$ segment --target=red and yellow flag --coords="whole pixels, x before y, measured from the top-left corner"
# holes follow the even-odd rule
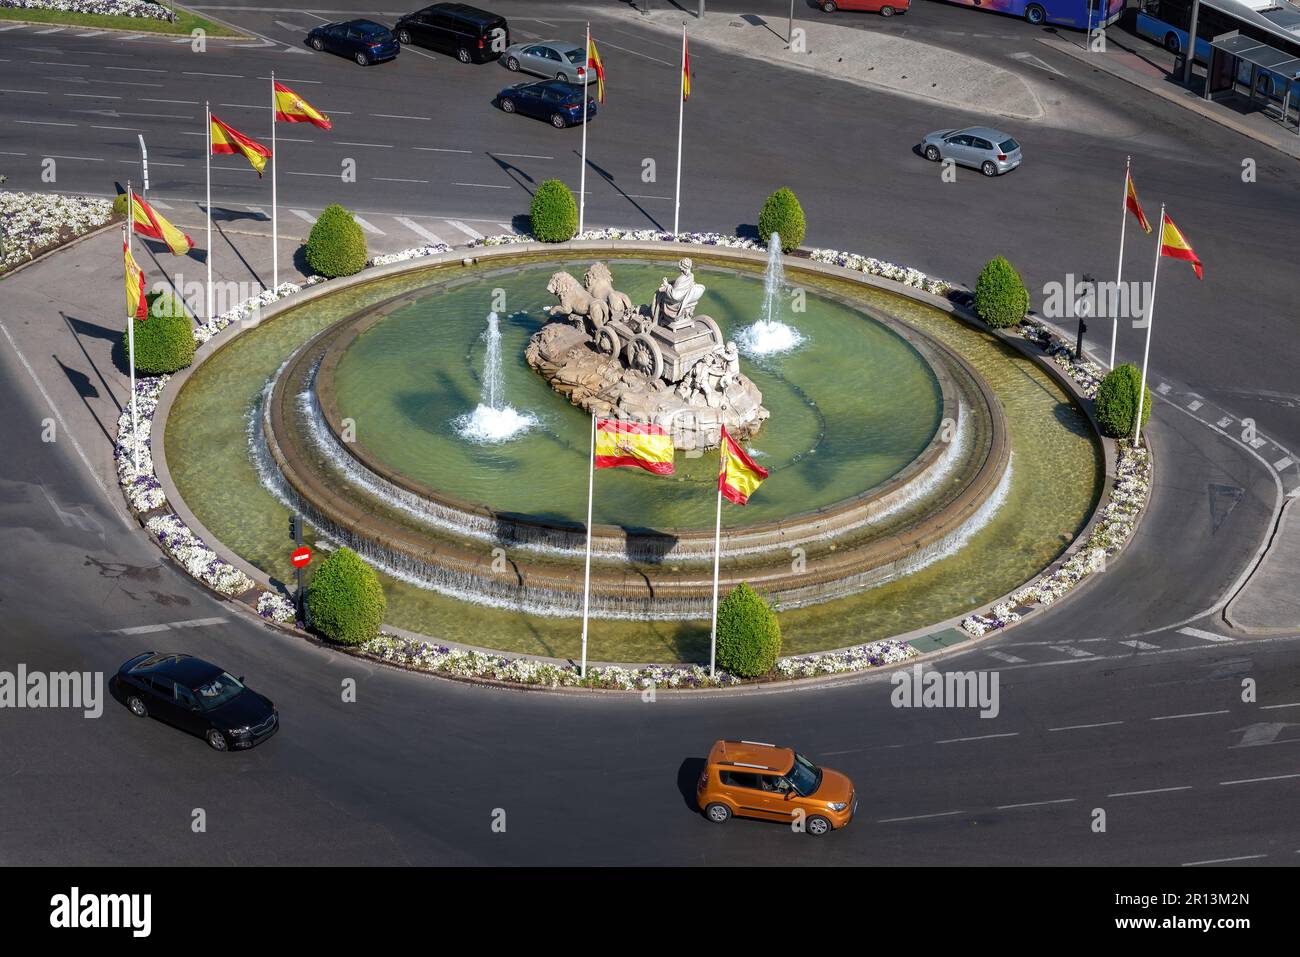
[[[274,82],[275,121],[290,122],[309,122],[324,130],[332,130],[332,123],[328,116],[321,113],[292,91],[278,82]]]
[[[1169,217],[1165,216],[1162,222],[1162,231],[1160,251],[1160,255],[1183,260],[1191,262],[1197,278],[1203,280],[1203,270],[1201,262],[1190,245]]]
[[[683,31],[683,54],[682,77],[682,96],[683,102],[688,101],[691,91],[691,73],[688,46],[684,29]]]
[[[211,135],[212,155],[240,153],[246,158],[261,177],[266,164],[272,154],[268,148],[232,128],[215,117],[211,115]]]
[[[671,435],[658,425],[610,419],[596,419],[595,469],[634,466],[659,475],[674,474],[674,448]]]
[[[182,232],[155,210],[143,198],[131,192],[133,226],[136,233],[165,242],[173,255],[186,255],[193,247],[193,242],[188,235]]]
[[[723,497],[736,504],[745,505],[752,494],[768,476],[768,471],[757,465],[732,437],[728,434],[724,427],[722,431],[721,460],[721,468],[718,480],[718,487]]]
[[[1152,233],[1152,228],[1144,213],[1137,196],[1131,173],[1126,173],[1126,196],[1125,203],[1127,210],[1136,217],[1141,227],[1148,234]]]
[[[147,302],[145,294],[145,282],[142,270],[138,266],[130,251],[126,236],[124,231],[123,240],[125,271],[125,287],[126,293],[127,315],[141,321],[147,320]]]
[[[605,78],[605,73],[603,64],[594,41],[588,33],[588,41],[587,66],[589,70],[594,70],[596,75],[597,97],[598,102],[602,104],[605,102],[604,84]]]

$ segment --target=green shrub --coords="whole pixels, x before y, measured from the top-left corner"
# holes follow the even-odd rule
[[[779,233],[782,251],[789,254],[803,242],[806,227],[804,213],[795,195],[790,189],[782,187],[771,194],[764,203],[759,216],[758,225],[761,238],[765,242],[769,240],[773,232]]]
[[[357,645],[377,637],[386,611],[386,600],[376,572],[349,548],[341,548],[326,557],[315,570],[306,593],[306,605],[311,626],[327,639],[344,644]]]
[[[988,262],[978,277],[975,292],[975,309],[979,316],[993,328],[1013,327],[1022,321],[1029,309],[1029,294],[1016,270],[1005,258],[999,256]]]
[[[138,374],[147,375],[170,374],[190,365],[194,359],[196,344],[194,339],[192,322],[182,302],[166,291],[146,294],[149,318],[144,321],[129,319],[134,325],[135,369]],[[122,342],[124,352],[129,349],[128,332],[124,330]]]
[[[127,214],[127,194],[121,193],[114,198],[112,205],[112,214],[125,217]]]
[[[352,275],[358,272],[365,266],[367,258],[367,246],[364,233],[349,211],[336,203],[325,208],[311,229],[306,245],[305,257],[308,264],[314,272],[329,278]]]
[[[1102,430],[1105,434],[1117,438],[1132,437],[1137,412],[1139,389],[1141,385],[1140,371],[1133,364],[1124,364],[1109,372],[1099,385],[1095,401],[1095,411]],[[1144,428],[1150,416],[1152,404],[1152,393],[1148,387],[1144,393],[1143,401],[1142,424]]]
[[[578,224],[578,210],[573,194],[565,183],[555,178],[541,183],[533,197],[530,209],[531,233],[539,241],[551,243],[565,242],[573,238],[576,233]]]
[[[775,613],[765,600],[746,583],[741,583],[719,603],[717,626],[717,664],[726,671],[744,677],[757,677],[770,674],[781,651],[781,636],[779,624]]]

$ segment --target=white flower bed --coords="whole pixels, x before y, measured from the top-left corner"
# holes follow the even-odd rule
[[[145,526],[158,540],[167,552],[193,576],[220,593],[230,596],[239,595],[254,587],[253,581],[241,571],[221,559],[177,517],[170,514],[149,519]]]
[[[865,257],[855,253],[848,253],[830,249],[814,249],[809,257],[815,261],[838,266],[866,274],[896,281],[908,286],[939,296],[945,295],[952,287],[947,281],[929,276],[919,270],[872,257]]]
[[[108,16],[123,16],[135,18],[167,21],[171,19],[168,10],[161,5],[143,0],[0,0],[0,7],[78,13]]]
[[[1104,569],[1107,558],[1117,552],[1131,536],[1138,515],[1148,499],[1151,486],[1151,466],[1149,453],[1145,448],[1137,449],[1123,443],[1119,448],[1116,477],[1109,501],[1101,510],[1099,519],[1088,538],[1073,555],[1057,569],[1015,592],[1008,601],[996,606],[986,615],[972,615],[962,622],[962,627],[974,637],[979,637],[991,630],[1002,627],[1020,617],[1010,608],[1029,604],[1050,605],[1087,577]]]
[[[296,610],[294,605],[287,597],[266,590],[259,593],[256,609],[259,615],[264,618],[283,624],[290,624],[296,621]]]
[[[32,193],[5,191],[0,193],[0,272],[13,268],[60,244],[107,223],[112,217],[112,205],[110,201],[81,196],[65,196],[49,193]]]
[[[446,253],[450,251],[452,247],[444,243],[440,243],[410,248],[394,253],[377,255],[368,261],[368,266],[378,266]]]
[[[766,249],[765,244],[754,239],[712,232],[700,232],[674,233],[667,231],[645,229],[629,230],[614,228],[606,228],[594,230],[586,230],[574,236],[574,241],[601,241],[614,240],[656,242],[676,242],[697,245],[744,249]],[[538,242],[531,234],[506,233],[475,240],[469,244],[470,248],[498,246],[521,243]]]
[[[1044,327],[1031,324],[1021,325],[1020,333],[1022,337],[1043,347],[1052,361],[1060,367],[1079,387],[1082,393],[1089,399],[1095,398],[1097,390],[1106,372],[1100,366],[1088,359],[1076,359],[1071,345],[1052,333]]]
[[[146,512],[166,504],[165,494],[155,475],[151,449],[151,433],[153,420],[161,391],[171,376],[137,378],[136,385],[136,398],[138,435],[132,435],[131,403],[127,402],[118,419],[118,437],[114,452],[119,482],[130,505],[138,512]]]
[[[799,678],[856,672],[899,662],[918,655],[908,643],[887,639],[832,652],[823,652],[779,658],[775,668],[778,676],[784,678]]]

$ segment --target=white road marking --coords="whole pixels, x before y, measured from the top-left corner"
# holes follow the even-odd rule
[[[152,98],[139,98],[143,102],[152,102],[178,104],[191,105],[198,105],[199,101],[195,101],[178,99]]]
[[[1002,810],[1052,805],[1076,802],[1077,798],[1068,798],[1066,799],[1060,799],[1036,802],[1030,802],[998,806],[995,809]]]
[[[1135,639],[1132,640],[1120,641],[1119,644],[1131,647],[1137,650],[1149,650],[1158,648],[1159,646],[1154,644]]]
[[[192,71],[182,71],[182,75],[190,75],[221,78],[244,78],[243,75],[216,73],[212,73]]]
[[[304,210],[298,209],[290,209],[291,213],[301,219],[309,223],[313,224],[316,222],[316,218]]]
[[[497,153],[493,155],[510,158],[530,158],[546,160],[551,160],[555,158],[553,156],[549,156],[529,154],[519,154]]]
[[[1088,729],[1120,725],[1125,723],[1121,720],[1107,722],[1049,728],[1048,731],[1053,732]]]
[[[1225,416],[1217,421],[1217,426],[1220,428],[1224,428],[1232,424],[1234,420],[1229,416]]]
[[[892,823],[912,821],[930,819],[961,814],[965,812],[959,810],[954,811],[942,812],[920,815],[883,819],[879,819],[876,823]]]
[[[155,166],[166,167],[185,168],[186,164],[176,163],[171,163],[159,161],[153,161],[150,165]],[[134,159],[130,160],[120,160],[117,162],[137,166],[139,165],[139,161]]]
[[[435,244],[445,244],[441,237],[412,220],[405,217],[394,217],[395,221],[399,223],[408,229]]]
[[[1011,664],[1022,663],[1026,660],[1024,659],[1001,651],[991,650],[986,653],[991,657]]]
[[[105,70],[140,72],[164,73],[168,72],[166,70],[154,68],[131,68],[115,66],[107,66]]]
[[[508,185],[484,184],[458,182],[453,184],[453,185],[465,187],[481,188],[510,189],[514,187]]]
[[[1229,786],[1242,784],[1268,782],[1273,781],[1300,778],[1300,773],[1292,773],[1294,774],[1279,775],[1248,779],[1242,779],[1219,782],[1220,786]]]
[[[299,175],[334,178],[339,178],[340,174],[338,173],[320,173],[293,171],[284,171],[286,175]]]
[[[269,110],[273,108],[263,104],[222,103],[218,103],[219,107],[241,108],[250,109]]]
[[[97,129],[115,131],[127,131],[144,132],[142,128],[123,127],[115,126],[105,126],[91,125],[91,129]]]
[[[0,155],[21,156],[27,156],[28,154],[24,152],[0,151]]]
[[[1160,716],[1150,718],[1151,721],[1159,721],[1219,715],[1230,713],[1226,710],[1219,710],[1203,712],[1178,714],[1174,715]]]
[[[1281,459],[1274,463],[1273,462],[1273,467],[1276,471],[1281,472],[1289,468],[1294,464],[1292,459],[1288,456]]]
[[[1194,862],[1189,862],[1179,865],[1186,867],[1227,863],[1247,860],[1260,859],[1266,857],[1266,854],[1257,854],[1255,855],[1247,855],[1227,858],[1206,860]]]
[[[0,28],[0,32],[5,32],[25,27],[28,24],[15,24],[1,27]]]
[[[116,95],[98,94],[69,93],[63,93],[62,95],[69,97],[120,100],[124,98]]]
[[[936,741],[934,744],[961,743],[982,740],[1019,736],[1019,732],[1007,732],[987,735],[947,739]]]
[[[78,34],[76,36],[79,38],[87,38],[99,36],[103,35],[107,31],[94,31],[86,33]]]
[[[642,53],[638,51],[616,45],[606,40],[603,44],[607,47],[625,52],[671,67],[677,66],[680,64],[670,62]]]
[[[1094,657],[1091,653],[1071,645],[1048,645],[1051,649],[1078,659]]]
[[[223,617],[215,617],[131,627],[108,631],[107,634],[116,635],[134,635],[147,634],[170,630],[177,630],[209,626],[223,623],[229,620]]]
[[[81,68],[88,68],[90,64],[71,63],[60,61],[29,61],[36,65],[46,65],[61,66]]]
[[[65,27],[55,27],[36,31],[36,35],[42,35],[62,32],[68,28]]]
[[[22,89],[0,89],[0,93],[28,94],[37,95],[49,95],[48,91],[20,90]]]
[[[1229,642],[1235,640],[1229,637],[1195,628],[1189,626],[1178,629],[1178,633],[1208,641],[1217,642]]]
[[[463,222],[458,220],[447,220],[449,225],[471,237],[471,239],[482,239],[484,235]]]
[[[1295,703],[1279,704],[1276,705],[1261,706],[1261,710],[1268,710],[1288,708],[1296,707],[1300,707],[1300,702]]]
[[[74,127],[79,124],[47,121],[14,120],[15,123],[26,125],[46,125],[55,126]]]
[[[163,201],[157,199],[150,201],[150,205],[155,208],[162,209],[170,209],[174,207],[172,205]],[[182,164],[174,164],[178,166]]]
[[[1192,786],[1179,786],[1153,789],[1126,792],[1117,792],[1106,795],[1108,797],[1133,796],[1139,796],[1151,794],[1174,792],[1192,789]]]
[[[378,144],[361,142],[345,141],[337,141],[339,145],[358,146],[362,147],[381,148],[392,149],[396,147],[390,144]]]
[[[1187,404],[1187,408],[1191,411],[1197,411],[1202,407],[1203,403],[1199,400],[1193,400]]]
[[[289,82],[301,84],[303,83],[319,85],[325,81],[296,78],[280,77],[277,82],[289,83]],[[257,79],[264,80],[270,80],[270,76],[258,76]]]
[[[95,158],[71,155],[51,154],[45,154],[46,158],[82,161],[101,162],[105,161],[101,158]],[[139,165],[135,161],[131,161],[134,165]]]
[[[1049,64],[1040,58],[1028,52],[1019,52],[1008,55],[1011,57],[1043,70],[1051,72],[1059,76],[1066,76],[1063,72]]]
[[[385,114],[369,114],[374,117],[385,118],[392,118],[410,120],[431,121],[432,117],[420,116]]]
[[[1162,395],[1167,395],[1171,390],[1171,386],[1166,383],[1160,383],[1157,387],[1157,391]]]
[[[376,235],[385,235],[384,231],[375,226],[363,218],[354,214],[353,219],[362,229]]]
[[[473,151],[461,149],[438,148],[422,147],[413,147],[413,149],[420,151],[428,151],[454,153],[469,154]]]
[[[1265,445],[1268,440],[1263,437],[1257,437],[1248,444],[1254,449],[1258,449]]]
[[[381,181],[407,183],[426,184],[430,182],[430,180],[402,178],[376,177],[371,177],[374,181]]]
[[[305,28],[279,20],[273,20],[274,24],[292,32],[306,32]]]

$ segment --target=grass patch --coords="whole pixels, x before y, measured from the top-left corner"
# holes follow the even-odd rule
[[[155,33],[173,35],[190,35],[194,29],[202,29],[209,37],[239,37],[245,35],[222,24],[216,23],[177,6],[175,22],[154,19],[123,16],[112,16],[51,10],[7,8],[0,8],[0,20],[133,31],[140,33]]]

